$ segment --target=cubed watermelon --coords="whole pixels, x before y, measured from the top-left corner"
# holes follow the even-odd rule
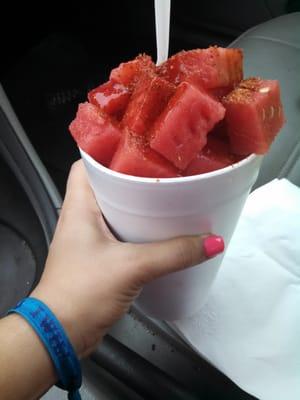
[[[175,86],[163,79],[152,74],[144,73],[140,78],[136,85],[131,98],[122,122],[122,126],[126,126],[128,129],[137,134],[143,134],[148,131],[155,119],[162,111],[165,107],[169,99],[175,93]]]
[[[237,160],[230,152],[229,143],[224,140],[220,140],[219,138],[215,138],[212,133],[208,135],[208,141],[206,145],[196,156],[191,162],[188,166],[184,173],[185,176],[195,175],[209,172],[223,168],[232,164]]]
[[[146,71],[150,71],[154,72],[156,67],[152,60],[150,56],[144,54],[140,54],[142,55],[137,56],[134,60],[122,63],[116,68],[111,71],[110,75],[110,79],[126,86],[134,85],[142,73]]]
[[[113,81],[109,81],[91,90],[88,94],[88,98],[89,102],[101,108],[105,112],[109,115],[112,116],[118,120],[122,118],[129,101],[131,94],[128,88],[121,84]]]
[[[164,178],[199,174],[223,168],[240,160],[252,153],[265,154],[285,121],[280,98],[280,89],[277,81],[252,78],[243,81],[243,55],[241,49],[226,49],[215,46],[207,49],[200,49],[179,52],[157,68],[151,58],[143,53],[131,61],[123,63],[110,72],[110,80],[89,92],[88,97],[90,103],[80,104],[75,120],[70,125],[70,130],[78,145],[98,162],[120,172],[137,176]]]
[[[280,99],[280,90],[278,81],[274,80],[263,80],[259,78],[251,78],[242,81],[238,87],[222,100],[226,110],[225,119],[232,152],[242,155],[252,154],[250,153],[263,154],[267,152],[272,142],[283,125],[285,120]]]
[[[229,139],[227,131],[227,127],[225,121],[225,119],[223,119],[217,123],[209,133],[209,138],[212,137],[219,139],[228,143],[229,145]]]
[[[198,89],[189,83],[183,82],[178,86],[174,95],[170,100],[167,106],[155,122],[150,143],[151,148],[155,150],[169,160],[180,170],[184,170],[201,149],[205,146],[208,132],[212,129],[214,125],[224,117],[225,110],[221,103],[220,103],[204,92]]]
[[[208,90],[213,90],[217,88],[225,88],[225,93],[232,89],[240,82],[243,77],[243,54],[241,49],[236,49],[222,48],[214,46],[207,49],[199,49],[187,51],[181,51],[170,58],[160,66],[158,68],[158,74],[164,78],[177,85],[181,82],[186,81],[192,83],[198,87],[204,88]]]
[[[221,87],[209,89],[204,89],[217,100],[221,101],[223,97],[229,94],[234,88],[233,86],[229,86],[225,87]]]
[[[145,177],[164,178],[175,177],[179,175],[178,170],[168,161],[162,157],[149,147],[143,136],[135,135],[130,132],[131,131],[126,130],[121,140],[118,148],[114,156],[110,165],[110,169],[129,175]]]
[[[100,163],[106,166],[108,166],[117,147],[121,136],[121,131],[110,119],[107,115],[103,114],[99,108],[92,104],[86,102],[79,105],[76,117],[70,124],[69,129],[79,147]]]

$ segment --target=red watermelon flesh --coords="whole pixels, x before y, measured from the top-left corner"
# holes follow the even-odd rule
[[[141,76],[141,77],[137,83],[134,90],[121,125],[126,127],[133,132],[140,135],[145,133],[151,126],[154,121],[165,107],[169,99],[175,91],[175,86],[160,77],[146,73]]]
[[[206,146],[201,150],[191,162],[185,171],[183,175],[188,176],[200,174],[209,172],[220,169],[233,164],[237,159],[230,153],[229,144],[225,141],[214,137],[211,133],[208,137],[208,141]]]
[[[150,56],[144,54],[140,54],[142,55],[137,56],[134,60],[122,63],[116,68],[111,71],[110,75],[110,79],[118,83],[128,86],[134,85],[142,73],[146,71],[150,71],[154,72],[156,67],[152,60]]]
[[[214,94],[214,90],[218,88],[223,88],[223,94],[233,89],[243,78],[243,55],[240,49],[227,49],[214,46],[207,49],[199,49],[187,51],[181,51],[170,58],[160,66],[158,68],[158,74],[167,80],[177,85],[181,82],[186,81],[194,84],[195,86],[209,90]]]
[[[144,137],[135,135],[128,131],[126,131],[123,135],[118,148],[111,162],[110,167],[112,170],[126,174],[135,176],[161,178],[167,178],[179,176],[178,170],[173,165],[150,148],[146,142]]]
[[[121,64],[111,72],[110,80],[89,92],[88,97],[90,103],[80,104],[75,120],[70,124],[70,131],[80,147],[97,161],[117,171],[132,175],[158,178],[193,175],[219,169],[238,161],[251,153],[263,154],[267,151],[284,122],[279,86],[277,81],[252,78],[242,81],[242,51],[238,49],[225,49],[217,47],[180,52],[157,68],[148,55],[141,55],[130,61]]]
[[[105,112],[109,115],[112,116],[118,120],[121,120],[129,101],[131,93],[127,87],[119,83],[110,80],[107,82],[90,91],[88,94],[88,99],[90,103],[95,105],[101,108]]]
[[[259,154],[263,154],[267,152],[272,142],[283,125],[285,120],[281,104],[279,84],[277,80],[263,80],[259,78],[250,78],[241,82],[237,88],[227,96],[222,101],[226,109],[225,119],[230,140],[231,151],[236,154],[243,155],[254,153]]]
[[[79,105],[76,117],[72,122],[69,127],[71,133],[80,148],[90,155],[90,156],[103,165],[108,166],[116,150],[121,136],[121,132],[118,127],[114,125],[112,121],[95,106],[87,102],[80,104]]]
[[[170,100],[166,108],[161,114],[155,122],[150,143],[151,148],[155,150],[175,165],[179,170],[184,170],[201,149],[206,145],[207,137],[208,132],[212,129],[215,124],[224,118],[225,110],[221,103],[217,102],[209,95],[199,90],[189,83],[183,82],[178,87],[174,95]]]
[[[219,139],[228,143],[229,145],[229,139],[227,131],[227,127],[224,119],[223,119],[217,123],[209,133],[209,138],[212,137]]]
[[[221,101],[223,97],[229,94],[234,88],[235,87],[229,86],[225,87],[221,87],[210,89],[205,90],[216,99],[216,100]]]

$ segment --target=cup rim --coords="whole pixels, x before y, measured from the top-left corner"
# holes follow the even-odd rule
[[[192,182],[205,180],[214,177],[224,175],[234,170],[238,169],[251,163],[255,159],[263,156],[252,153],[249,156],[238,162],[221,169],[210,172],[190,176],[182,177],[164,178],[160,178],[140,177],[124,174],[110,169],[104,166],[96,161],[89,155],[79,147],[82,158],[86,159],[90,164],[100,172],[124,182],[133,182],[139,184],[155,184],[159,183],[174,184]]]

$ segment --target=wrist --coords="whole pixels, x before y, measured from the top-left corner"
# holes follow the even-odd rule
[[[47,350],[57,373],[58,379],[57,386],[68,391],[68,399],[81,399],[79,389],[82,383],[82,376],[80,363],[62,325],[49,307],[41,300],[30,296],[22,300],[13,308],[8,311],[9,314],[16,313],[23,317],[33,329]]]
[[[39,361],[42,360],[42,363],[38,363],[43,365],[43,370],[48,369],[48,374],[51,378],[51,384],[55,383],[57,379],[57,374],[50,357],[48,352],[40,339],[30,324],[20,315],[16,313],[12,313],[5,316],[4,320],[8,322],[8,324],[13,332],[11,336],[10,344],[15,346],[17,349],[16,353],[23,351],[25,347],[30,353],[35,355],[35,359]],[[24,348],[21,351],[21,346]]]
[[[99,327],[99,323],[95,319],[96,317],[91,305],[89,314],[79,309],[81,308],[76,304],[70,300],[68,295],[55,292],[47,287],[44,283],[39,283],[30,296],[34,297],[46,304],[57,318],[63,327],[79,359],[83,358],[91,354],[102,340],[107,331],[107,329]],[[95,328],[91,328],[92,325]]]
[[[57,381],[58,377],[55,369],[48,352],[30,324],[24,318],[19,315],[14,313],[6,316],[0,320],[0,341],[1,345],[0,366],[0,397],[5,400],[38,398]]]
[[[46,304],[60,322],[64,329],[78,357],[81,358],[84,353],[84,345],[81,339],[80,332],[77,328],[76,317],[72,310],[72,305],[65,299],[60,296],[54,296],[50,293],[44,288],[38,285],[31,294],[30,296],[35,298],[41,301]]]

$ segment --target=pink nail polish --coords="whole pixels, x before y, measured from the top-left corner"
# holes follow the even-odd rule
[[[212,258],[221,253],[224,251],[225,245],[222,236],[215,235],[211,235],[206,238],[205,238],[203,242],[203,246],[204,252],[207,258]]]

